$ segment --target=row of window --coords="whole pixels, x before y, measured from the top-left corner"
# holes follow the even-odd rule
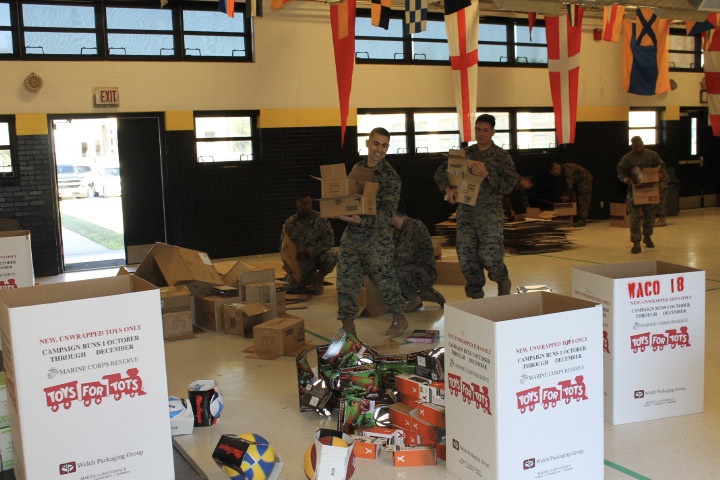
[[[134,60],[151,57],[167,60],[253,61],[251,18],[245,16],[242,4],[236,4],[235,17],[231,18],[217,10],[215,2],[173,2],[161,9],[157,1],[129,3],[111,0],[48,3],[41,0],[21,0],[17,2],[0,0],[0,57],[38,58],[79,57],[90,59]],[[404,12],[393,11],[387,30],[373,26],[367,8],[358,12],[356,23],[356,60],[361,63],[449,64],[449,52],[443,14],[429,13],[425,32],[409,35],[403,34]],[[547,46],[545,26],[541,20],[530,31],[527,20],[481,17],[478,33],[478,58],[481,65],[543,67],[547,65]],[[670,67],[674,70],[702,71],[702,56],[699,36],[687,37],[684,30],[674,29],[669,44]]]
[[[458,117],[454,110],[437,111],[404,109],[406,110],[358,110],[357,122],[359,155],[367,155],[365,141],[373,127],[382,126],[392,134],[389,157],[410,160],[433,154],[443,153],[461,146],[458,125]],[[253,111],[221,116],[211,113],[197,113],[195,117],[195,137],[197,160],[198,164],[253,164],[257,159],[256,150],[259,145],[258,136],[258,113]],[[506,150],[542,150],[556,147],[553,112],[549,110],[497,110],[485,112],[495,116],[496,122],[494,142]],[[0,117],[0,177],[17,177],[17,170],[14,135],[14,125],[12,117]],[[655,145],[659,136],[659,110],[632,110],[629,116],[628,145],[630,137],[640,135],[647,145]]]

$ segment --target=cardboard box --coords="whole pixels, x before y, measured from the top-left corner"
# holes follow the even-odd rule
[[[445,406],[436,405],[431,403],[420,403],[417,408],[417,414],[418,418],[432,425],[443,428],[446,426],[445,415]]]
[[[459,260],[457,256],[444,256],[440,259],[436,260],[436,268],[438,272],[437,284],[450,285],[465,285],[466,283],[465,279],[459,264]]]
[[[254,349],[255,355],[261,358],[272,359],[285,355],[296,356],[305,345],[305,336],[304,323],[303,319],[292,316],[280,317],[268,321],[253,327]]]
[[[660,172],[659,174],[660,166],[656,167],[647,167],[642,169],[642,173],[641,177],[642,179],[642,183],[656,183],[660,182]]]
[[[361,436],[351,436],[355,439],[354,448],[354,452],[355,458],[377,459],[380,453],[381,449],[385,446],[386,442],[384,439]]]
[[[641,184],[632,184],[633,200],[634,205],[659,204],[660,200],[659,184],[655,183],[645,183]]]
[[[359,307],[360,314],[366,313],[372,317],[377,317],[389,312],[385,305],[379,291],[369,277],[365,275],[364,280],[364,284],[359,294],[357,302]]]
[[[644,261],[573,268],[572,277],[573,296],[603,304],[605,420],[614,425],[702,412],[704,396],[705,306],[705,271],[659,261]]]
[[[233,303],[224,305],[223,310],[223,316],[224,330],[226,334],[240,335],[247,338],[253,338],[253,328],[263,322],[265,314],[268,312],[268,307],[264,304],[248,302],[242,303]]]
[[[602,349],[601,306],[587,301],[546,292],[532,293],[453,302],[445,305],[446,353],[453,360],[446,364],[446,427],[447,443],[453,446],[447,450],[447,469],[461,480],[492,479],[531,480],[551,475],[554,480],[600,480],[604,478],[602,396]],[[541,432],[542,441],[526,432]]]
[[[238,284],[240,291],[241,302],[247,302],[245,286],[249,284],[264,283],[275,285],[275,272],[274,268],[269,268],[265,269],[255,269],[239,272],[238,277]],[[277,296],[276,288],[272,288],[269,293],[268,302],[264,304],[268,307],[268,311],[262,317],[263,321],[278,317]]]
[[[3,370],[0,374],[0,428],[8,427],[10,423],[9,422],[9,414],[8,399],[6,379],[6,375]]]
[[[558,217],[565,217],[577,215],[577,204],[574,202],[565,202],[561,203],[553,203],[553,210],[543,210],[533,207],[527,207],[525,217],[529,219],[552,220]]]
[[[162,313],[163,333],[163,338],[168,341],[180,340],[181,339],[191,338],[194,336],[193,327],[193,315],[192,311],[188,309],[179,310]]]
[[[271,303],[272,296],[271,293],[273,291],[277,292],[274,279],[272,282],[255,282],[244,284],[244,299],[248,302],[254,302],[267,304]]]
[[[276,283],[276,306],[278,315],[282,315],[286,314],[287,310],[287,293],[284,284]]]
[[[11,289],[30,286],[35,284],[34,272],[32,260],[32,256],[30,232],[26,230],[15,230],[13,231],[0,231],[0,289]]]
[[[577,215],[577,204],[574,202],[564,202],[560,203],[554,203],[554,207],[553,211],[554,211],[556,217],[574,216]]]
[[[242,297],[227,297],[215,295],[209,295],[204,297],[195,297],[195,323],[199,326],[212,331],[225,331],[224,306],[242,301]]]
[[[288,275],[289,275],[298,283],[302,280],[303,274],[303,270],[300,262],[297,258],[297,247],[288,234],[282,234],[283,240],[281,246],[281,259],[283,263],[283,268]]]
[[[183,310],[191,310],[193,306],[193,303],[190,290],[186,285],[179,285],[175,286],[160,287],[161,308],[163,313],[172,311]]]
[[[425,466],[438,464],[434,446],[420,445],[414,447],[397,445],[392,449],[393,457],[393,462],[395,467]]]
[[[206,253],[179,247],[172,247],[156,254],[154,257],[156,263],[168,285],[173,285],[195,281],[203,282],[213,285],[222,284],[223,280],[218,273],[209,257]]]
[[[240,283],[240,278],[245,272],[256,271],[260,269],[238,260],[237,262],[221,262],[220,264],[215,264],[217,271],[222,272],[223,283],[230,286],[239,287]],[[228,270],[227,266],[231,263],[232,265]],[[272,275],[274,278],[274,269]]]
[[[624,203],[610,203],[610,227],[630,228],[630,217],[627,212],[627,205]]]
[[[356,194],[362,194],[365,183],[371,180],[374,173],[374,169],[356,166],[354,166],[350,174],[347,174],[345,164],[334,164],[330,165],[320,165],[321,179],[321,197],[326,199],[350,196]]]
[[[331,218],[346,215],[376,215],[376,197],[378,188],[378,184],[374,182],[367,182],[364,186],[362,194],[356,194],[344,197],[322,198],[319,201],[321,218]]]
[[[448,164],[447,175],[449,183],[457,192],[457,202],[473,206],[475,205],[481,186],[483,179],[480,177],[472,174],[471,170],[472,160],[466,158],[466,154],[465,150],[450,150],[448,156]]]
[[[168,407],[167,376],[161,318],[159,290],[133,274],[92,280],[50,284],[0,292],[0,321],[15,458],[14,474],[17,479],[42,479],[57,478],[58,470],[69,473],[81,469],[83,476],[104,476],[109,469],[124,469],[128,478],[148,478],[170,480],[175,479]],[[114,458],[111,466],[93,459]],[[47,435],[51,432],[62,432],[62,442],[54,435]]]

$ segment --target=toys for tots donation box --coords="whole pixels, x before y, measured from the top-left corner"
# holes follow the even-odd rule
[[[175,479],[167,401],[168,397],[159,292],[153,285],[135,276],[118,276],[110,278],[36,286],[0,292],[0,322],[15,459],[15,478],[30,480],[100,478],[151,478],[157,480]]]
[[[597,302],[603,305],[605,419],[612,424],[621,424],[703,412],[704,397],[705,303],[705,271],[660,261],[643,261],[573,268],[572,277],[573,296]]]
[[[532,293],[454,302],[445,306],[446,344],[445,354],[447,470],[462,480],[579,480],[601,480],[604,476],[603,453],[602,382],[602,326],[601,307],[595,303],[547,292]]]

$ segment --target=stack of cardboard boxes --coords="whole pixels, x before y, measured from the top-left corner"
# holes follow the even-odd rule
[[[379,184],[370,181],[374,173],[374,169],[355,166],[348,176],[344,164],[332,164],[320,166],[321,174],[321,188],[320,213],[322,217],[329,218],[347,215],[355,215],[359,214],[370,215],[376,215],[376,196]]]

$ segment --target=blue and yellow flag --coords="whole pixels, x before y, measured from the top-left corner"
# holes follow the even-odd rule
[[[624,91],[640,95],[655,95],[670,91],[669,64],[669,52],[668,47],[670,28],[670,20],[660,19],[650,8],[639,8],[636,12],[636,21],[625,20],[623,31],[623,85]]]

